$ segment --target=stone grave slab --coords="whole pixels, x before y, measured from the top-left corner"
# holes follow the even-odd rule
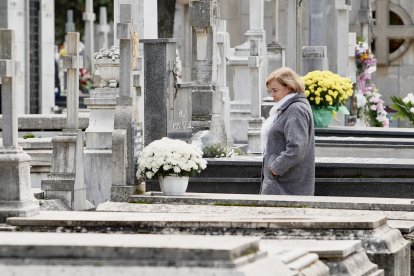
[[[170,235],[110,234],[83,233],[42,233],[0,232],[0,268],[4,271],[12,271],[21,275],[26,275],[29,270],[50,274],[60,268],[59,275],[71,275],[74,271],[73,267],[77,267],[77,272],[88,273],[92,268],[107,267],[100,275],[125,275],[123,274],[110,274],[119,271],[119,266],[136,275],[159,275],[162,271],[168,275],[250,275],[254,272],[260,275],[271,275],[275,270],[286,275],[296,275],[307,270],[319,271],[316,275],[328,275],[328,268],[320,262],[318,258],[305,252],[290,250],[296,257],[287,262],[274,254],[270,255],[259,249],[259,238],[241,237]],[[283,257],[286,253],[281,254],[281,250],[272,250]],[[300,259],[313,258],[312,262],[305,262]],[[299,266],[294,263],[295,261],[303,263]],[[293,264],[300,269],[291,269]]]
[[[270,254],[276,249],[279,251],[284,248],[289,250],[298,249],[302,249],[318,254],[319,258],[330,268],[330,275],[383,275],[383,270],[379,270],[377,265],[371,262],[361,246],[361,241],[355,240],[338,240],[334,241],[330,240],[262,240],[261,244],[261,248]]]
[[[254,215],[268,215],[293,216],[330,216],[335,217],[348,216],[352,216],[356,215],[361,216],[384,215],[388,218],[387,222],[390,227],[400,230],[406,239],[412,241],[414,238],[412,234],[412,229],[414,222],[414,213],[410,211],[396,211],[370,210],[335,209],[333,204],[330,210],[328,203],[322,207],[326,209],[308,207],[308,208],[266,207],[259,207],[253,204],[247,205],[235,203],[231,204],[202,205],[192,202],[198,205],[170,204],[140,204],[118,203],[108,202],[98,206],[97,211],[128,212],[132,212],[145,213],[154,211],[167,213],[174,212],[191,212],[215,214]],[[393,199],[385,200],[391,202],[394,200],[398,203],[408,202],[407,200]],[[378,203],[384,199],[377,199]],[[354,198],[360,200],[365,198]],[[366,200],[373,200],[371,197]],[[327,197],[321,197],[323,199]]]
[[[42,212],[38,215],[31,218],[8,218],[7,223],[26,230],[45,230],[53,231],[58,227],[71,231],[83,228],[88,231],[114,231],[160,233],[202,234],[225,235],[253,235],[262,237],[266,239],[298,239],[345,240],[349,239],[361,240],[366,251],[372,262],[376,263],[385,270],[386,275],[407,275],[410,270],[410,243],[403,239],[400,232],[386,225],[386,217],[377,215],[367,216],[344,216],[336,217],[277,215],[219,213],[210,214],[197,212],[197,207],[192,205],[192,210],[187,213],[172,212],[166,213],[155,212],[147,213],[106,212]]]
[[[278,195],[263,195],[243,194],[187,193],[181,197],[168,197],[164,196],[159,192],[149,192],[143,195],[135,195],[131,196],[129,201],[132,203],[136,202],[143,203],[185,204],[237,206],[270,207],[314,208],[327,209],[342,209],[365,210],[400,211],[414,211],[414,199],[391,198],[357,197],[337,197],[315,196],[300,196]]]

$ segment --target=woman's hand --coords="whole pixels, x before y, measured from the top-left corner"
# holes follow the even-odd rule
[[[271,171],[272,175],[274,176],[278,176],[278,174],[272,170]]]

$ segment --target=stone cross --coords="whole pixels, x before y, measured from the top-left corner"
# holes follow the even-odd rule
[[[14,216],[30,216],[39,213],[39,204],[31,192],[30,169],[30,156],[26,154],[18,144],[18,125],[16,107],[16,98],[17,92],[15,88],[15,77],[16,67],[14,58],[15,44],[15,35],[14,30],[6,29],[0,29],[0,73],[1,97],[3,120],[3,127],[2,131],[3,137],[3,145],[0,149],[0,222],[4,222],[7,217]]]
[[[66,127],[61,135],[52,138],[53,149],[52,154],[52,164],[50,173],[47,179],[41,180],[41,187],[45,192],[45,197],[52,199],[62,199],[73,210],[83,210],[87,208],[86,191],[84,180],[83,147],[84,144],[82,131],[79,127],[79,120],[78,116],[79,106],[79,68],[82,67],[82,58],[79,54],[79,33],[75,32],[68,32],[65,38],[65,42],[67,49],[67,55],[63,60],[63,67],[67,69],[67,122]]]
[[[0,81],[2,88],[1,99],[3,119],[3,147],[15,147],[18,145],[17,140],[18,124],[16,110],[16,93],[14,90],[15,81],[14,76],[15,67],[14,54],[14,32],[11,30],[2,29],[0,32]]]
[[[130,97],[131,95],[132,67],[131,69],[132,53],[132,38],[131,34],[134,30],[132,24],[132,4],[120,4],[120,23],[117,24],[117,38],[119,39],[120,51],[120,96]]]
[[[110,31],[110,27],[107,21],[107,12],[106,7],[100,7],[99,14],[99,23],[98,27],[99,39],[99,47],[102,48],[108,48],[108,35]]]
[[[132,4],[120,4],[119,10],[120,12],[120,22],[116,24],[116,36],[119,40],[120,52],[120,67],[119,90],[119,95],[117,99],[117,105],[115,109],[114,130],[115,128],[114,134],[117,132],[118,137],[123,137],[120,141],[125,138],[126,140],[126,159],[124,160],[124,164],[114,164],[113,168],[120,168],[124,169],[126,182],[124,185],[133,186],[136,181],[135,173],[134,153],[133,132],[132,128],[135,123],[133,99],[131,94],[132,88],[133,39],[133,34],[134,30],[132,22]],[[114,187],[114,181],[118,181],[113,178],[111,182]],[[121,134],[125,130],[125,135]]]
[[[389,4],[390,6],[389,0],[376,0],[376,17],[375,24],[373,27],[373,31],[375,38],[375,53],[378,65],[388,65],[390,60],[389,47],[388,39],[414,39],[414,24],[409,25],[395,26],[396,25],[390,26],[389,23],[389,15],[390,11]]]
[[[65,32],[75,32],[75,25],[73,19],[73,10],[68,10],[67,13],[67,21],[65,25]]]
[[[96,18],[95,14],[93,11],[93,0],[86,0],[85,8],[85,12],[83,14],[83,19],[85,22],[85,40],[84,61],[84,66],[92,72],[93,71],[92,64],[92,58],[94,51],[94,22]]]
[[[63,65],[67,70],[67,129],[78,129],[79,123],[78,113],[79,111],[79,70],[82,66],[82,60],[79,54],[79,33],[74,32],[67,33],[65,41],[67,49],[67,56],[65,56],[63,61]]]

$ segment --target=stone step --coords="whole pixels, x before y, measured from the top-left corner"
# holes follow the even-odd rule
[[[336,177],[371,178],[393,178],[414,178],[414,159],[380,158],[364,158],[342,157],[316,157],[315,168],[316,177],[321,178]],[[207,158],[208,163],[207,167],[198,177],[218,177],[241,178],[260,178],[261,174],[262,161],[262,157],[258,156],[240,156],[233,158]]]
[[[315,136],[315,142],[317,146],[319,145],[323,146],[332,145],[337,145],[350,146],[348,145],[360,146],[364,145],[366,147],[374,146],[377,147],[401,147],[412,148],[414,145],[414,139],[411,137],[402,138],[376,137],[361,137],[347,136],[343,137],[339,136]]]
[[[373,158],[384,158],[382,157],[405,159],[412,159],[414,155],[414,145],[399,145],[367,144],[352,144],[330,143],[316,143],[315,150],[315,155],[318,157],[338,157]]]
[[[315,167],[316,181],[316,187],[315,194],[321,196],[351,196],[355,195],[362,196],[402,198],[410,198],[414,197],[414,159],[378,158],[349,158],[327,157],[317,157]],[[208,163],[207,168],[199,175],[190,179],[188,190],[190,192],[225,193],[250,194],[258,194],[260,190],[260,182],[262,163],[262,158],[258,156],[240,156],[235,158],[213,158],[207,159]],[[159,186],[156,180],[147,182],[147,191],[159,191]]]
[[[363,137],[386,138],[414,138],[414,128],[389,128],[367,127],[329,127],[327,128],[315,128],[315,136],[325,136],[348,137],[350,136],[355,137]]]
[[[351,197],[356,195],[359,197],[410,198],[414,198],[414,178],[315,178],[315,195],[320,196],[340,196]],[[202,177],[190,178],[187,192],[194,193],[215,193],[238,194],[259,194],[261,182],[260,178]],[[154,192],[160,191],[159,182],[156,180],[146,181],[146,190]]]

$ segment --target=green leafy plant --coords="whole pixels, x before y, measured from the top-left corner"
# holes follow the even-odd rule
[[[30,133],[26,134],[23,135],[23,139],[26,139],[35,138],[35,135]]]
[[[412,123],[410,124],[414,124],[414,97],[413,93],[409,93],[403,100],[401,97],[391,96],[390,98],[393,103],[390,107],[394,110],[396,111],[396,114],[392,118],[405,120],[407,119]]]
[[[239,149],[229,148],[220,144],[215,144],[213,145],[204,147],[203,150],[203,157],[208,158],[230,157],[233,157],[237,155],[241,155],[242,151]]]

